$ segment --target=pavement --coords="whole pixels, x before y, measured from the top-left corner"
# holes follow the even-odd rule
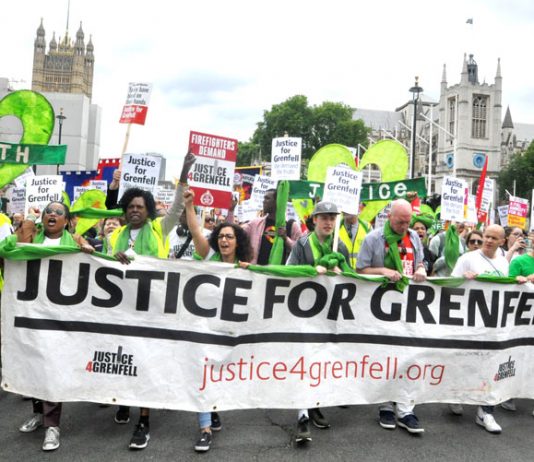
[[[531,437],[534,433],[533,400],[516,400],[517,412],[511,412],[498,407],[495,412],[496,421],[503,427],[503,434],[492,435],[474,423],[476,406],[464,406],[464,416],[452,416],[446,404],[427,404],[416,406],[417,415],[425,429],[425,434],[413,436],[403,429],[385,430],[378,425],[377,405],[362,405],[345,408],[327,408],[322,411],[331,423],[331,428],[323,430],[312,427],[313,442],[300,446],[293,443],[296,424],[296,410],[260,410],[228,411],[220,413],[223,430],[215,435],[214,442],[209,453],[199,454],[194,452],[193,445],[197,437],[197,419],[195,413],[176,411],[152,410],[150,420],[151,439],[147,448],[140,451],[129,451],[128,444],[138,416],[138,409],[132,409],[130,424],[118,425],[113,420],[115,408],[91,403],[65,403],[61,423],[61,446],[55,451],[45,453],[40,449],[45,431],[41,428],[30,434],[19,433],[18,426],[31,415],[31,401],[25,401],[19,396],[0,390],[0,461],[69,461],[195,461],[343,461],[461,461],[486,462],[499,461],[534,462],[534,444]]]

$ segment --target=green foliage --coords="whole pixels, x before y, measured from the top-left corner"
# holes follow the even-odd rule
[[[253,159],[250,152],[255,149],[261,152],[263,160],[270,160],[272,138],[283,137],[286,132],[291,137],[302,137],[303,160],[309,159],[322,146],[332,143],[338,143],[354,147],[360,144],[367,146],[367,135],[370,131],[361,120],[352,120],[353,109],[349,106],[341,103],[325,102],[318,106],[310,106],[306,96],[296,95],[283,102],[272,106],[270,110],[264,111],[263,120],[259,122],[250,142],[240,143],[238,159],[238,165],[249,165],[248,161]]]
[[[534,141],[529,146],[526,152],[517,154],[512,157],[508,166],[502,170],[499,174],[497,181],[499,188],[499,198],[504,201],[507,201],[507,195],[506,190],[513,194],[513,185],[515,179],[516,183],[516,196],[528,199],[530,200],[534,186]]]
[[[255,165],[261,158],[261,154],[260,147],[258,144],[248,141],[250,142],[238,142],[238,147],[237,166],[244,166]]]

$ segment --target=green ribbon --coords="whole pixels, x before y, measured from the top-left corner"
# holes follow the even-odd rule
[[[122,209],[110,209],[112,210],[101,209],[90,207],[76,210],[71,210],[71,215],[75,215],[81,218],[96,219],[100,219],[112,217],[119,217],[124,214]]]
[[[0,257],[16,261],[25,261],[51,257],[63,254],[70,254],[81,253],[80,249],[76,247],[59,245],[50,247],[41,245],[23,244],[17,245],[16,239],[16,235],[12,235],[0,242]],[[265,266],[255,265],[251,265],[247,268],[254,272],[282,277],[313,277],[317,275],[316,268],[310,265],[293,265],[289,266],[281,265],[271,265]],[[463,278],[447,277],[432,277],[427,279],[429,283],[441,286],[457,287],[468,280]],[[353,272],[345,272],[341,275],[359,280],[387,284],[389,283],[389,279],[383,276],[357,274]],[[479,275],[475,280],[492,284],[494,283],[505,284],[517,284],[514,277],[501,277],[490,275]],[[116,262],[116,259],[112,256],[95,251],[92,255],[106,260]],[[335,273],[329,273],[331,276]]]
[[[458,259],[460,254],[459,245],[460,245],[458,233],[455,225],[451,224],[448,228],[445,235],[445,241],[443,253],[444,254],[445,262],[450,271],[452,271]]]
[[[385,239],[388,245],[388,251],[385,255],[384,260],[384,266],[397,271],[402,275],[399,281],[395,282],[395,286],[398,291],[403,292],[405,288],[409,285],[409,280],[404,274],[402,263],[399,252],[398,246],[398,242],[402,240],[403,236],[394,232],[391,228],[389,219],[387,220],[384,227],[384,233]]]

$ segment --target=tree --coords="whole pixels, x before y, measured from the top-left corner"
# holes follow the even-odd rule
[[[237,166],[247,166],[256,164],[261,158],[260,146],[258,144],[248,141],[250,142],[238,142],[238,147]]]
[[[499,188],[499,195],[501,200],[507,200],[507,194],[505,190],[512,192],[514,188],[514,180],[516,183],[516,196],[531,200],[532,191],[534,184],[534,142],[532,142],[524,153],[518,153],[512,157],[507,167],[500,171],[497,181]]]
[[[254,146],[258,146],[264,159],[270,159],[272,139],[278,137],[282,137],[286,132],[290,137],[302,137],[302,144],[303,160],[309,159],[318,149],[327,144],[338,143],[348,146],[356,147],[358,144],[367,145],[367,135],[370,131],[364,124],[362,120],[352,120],[353,109],[349,106],[341,103],[331,102],[324,102],[318,106],[310,106],[306,96],[296,95],[283,102],[272,106],[270,110],[264,111],[263,120],[257,123],[257,127],[250,141],[242,144],[248,149]],[[239,165],[245,165],[245,160],[240,160]],[[244,153],[244,158],[248,155]]]

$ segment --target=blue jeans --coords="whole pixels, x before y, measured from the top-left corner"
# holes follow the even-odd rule
[[[198,420],[200,429],[211,427],[211,412],[202,412],[198,413]]]

